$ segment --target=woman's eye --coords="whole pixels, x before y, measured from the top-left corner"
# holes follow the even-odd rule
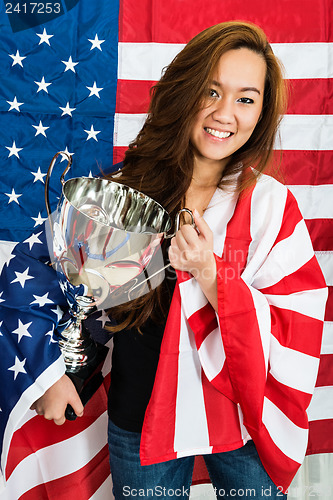
[[[209,97],[219,97],[219,95],[217,91],[213,89],[209,89]]]
[[[246,97],[241,97],[243,98],[240,98],[236,101],[239,102],[247,104],[251,104],[254,103],[254,100],[250,98]]]

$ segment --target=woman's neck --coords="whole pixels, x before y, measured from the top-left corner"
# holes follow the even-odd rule
[[[210,182],[212,183],[202,182],[202,178],[199,181],[193,178],[185,196],[185,207],[193,211],[195,208],[199,213],[202,216],[208,206],[210,201],[216,190],[218,182]]]
[[[195,208],[202,216],[205,211],[220,182],[226,162],[222,161],[216,161],[195,157],[194,161],[193,176],[185,197],[185,207],[193,211]]]
[[[226,162],[222,160],[223,161],[217,161],[211,160],[195,157],[194,162],[193,174],[191,184],[194,187],[205,189],[210,188],[214,186],[217,187],[222,177],[223,171],[225,167]]]

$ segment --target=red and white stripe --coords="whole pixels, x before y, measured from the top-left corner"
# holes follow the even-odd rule
[[[18,499],[22,500],[53,499],[66,500],[75,493],[82,500],[98,500],[113,499],[111,478],[108,457],[107,434],[107,391],[110,367],[110,359],[112,351],[112,341],[110,341],[110,351],[103,369],[105,381],[86,406],[84,416],[61,426],[55,426],[53,421],[47,421],[42,417],[36,415],[35,411],[28,411],[21,420],[13,434],[7,437],[11,439],[6,466],[6,486],[0,493],[0,500],[9,500]],[[28,401],[32,402],[36,397],[32,394],[27,394]]]

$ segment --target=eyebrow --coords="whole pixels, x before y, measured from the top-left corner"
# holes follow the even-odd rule
[[[260,96],[261,94],[260,90],[255,87],[248,86],[250,87],[243,87],[238,90],[241,92],[245,92],[250,91],[258,93]],[[218,81],[214,80],[212,80],[212,84],[220,88],[222,87],[220,83]]]

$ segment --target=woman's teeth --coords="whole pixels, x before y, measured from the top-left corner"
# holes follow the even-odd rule
[[[211,135],[213,135],[215,137],[220,138],[220,139],[229,137],[231,134],[231,132],[220,132],[216,130],[209,128],[205,128],[205,131]]]

